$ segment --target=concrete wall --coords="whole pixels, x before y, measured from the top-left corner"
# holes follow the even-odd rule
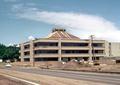
[[[120,57],[120,43],[114,42],[112,42],[109,44],[110,48],[110,57]]]
[[[105,57],[109,57],[110,53],[110,51],[109,42],[107,41],[106,40],[104,45],[105,49]]]

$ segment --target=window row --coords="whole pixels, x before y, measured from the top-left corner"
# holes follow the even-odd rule
[[[66,54],[83,54],[81,53],[85,54],[88,54],[89,52],[89,50],[62,50],[61,53]],[[58,50],[36,50],[35,49],[34,54],[58,54]],[[104,50],[93,50],[92,53],[104,53]],[[25,56],[30,55],[30,51],[26,51],[28,52],[24,52],[24,54]]]
[[[55,57],[51,58],[53,57],[49,58],[34,58],[34,61],[37,61],[35,62],[40,61],[58,61],[58,58],[53,58]],[[29,62],[30,60],[30,58],[24,58],[24,62]]]
[[[58,43],[56,42],[48,42],[50,43],[46,42],[36,42],[38,43],[34,43],[34,47],[47,46],[58,46]],[[69,46],[73,46],[84,47],[89,46],[89,43],[67,43],[63,42],[65,43],[61,43],[61,46],[67,46],[65,47]],[[93,43],[92,46],[95,47],[103,47],[104,45],[104,43]],[[25,44],[24,49],[29,49],[30,47],[29,43],[28,45],[26,45]]]

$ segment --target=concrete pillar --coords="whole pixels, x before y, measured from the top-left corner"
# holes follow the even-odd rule
[[[93,58],[92,50],[92,46],[93,36],[91,34],[89,41],[89,62],[92,62],[92,56]]]
[[[33,44],[33,40],[31,40],[30,43],[30,62],[33,67],[34,65],[34,53],[33,48],[34,48]]]
[[[58,56],[58,61],[61,61],[62,54],[61,53],[61,39],[59,39],[58,41],[58,45],[59,49],[58,52],[59,58]]]
[[[24,57],[23,59],[24,55],[24,47],[23,42],[21,45],[20,43],[20,48],[21,48],[20,52],[20,56],[21,62],[24,62]]]

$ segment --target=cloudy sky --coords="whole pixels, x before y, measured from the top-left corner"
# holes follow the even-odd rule
[[[12,44],[17,44],[24,41],[28,40],[28,37],[31,38],[35,37],[38,38],[46,37],[51,31],[54,27],[59,26],[65,28],[69,32],[81,38],[89,38],[90,35],[95,35],[95,39],[105,39],[109,41],[120,42],[120,0],[0,0],[0,43],[7,44],[5,45]]]

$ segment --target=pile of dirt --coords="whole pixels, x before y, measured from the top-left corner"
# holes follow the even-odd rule
[[[63,62],[54,62],[50,61],[52,62],[47,62],[48,67],[51,68],[61,68],[63,64],[61,63]]]
[[[9,63],[13,66],[21,66],[30,67],[31,65],[31,63],[29,62],[16,62],[12,63]]]
[[[44,62],[36,62],[35,65],[36,66],[40,68],[47,68],[45,69],[54,68],[61,68],[62,64],[62,62],[51,61],[48,61]]]
[[[77,62],[74,61],[70,61],[65,64],[63,64],[62,68],[65,69],[76,69],[80,68],[80,64]]]

